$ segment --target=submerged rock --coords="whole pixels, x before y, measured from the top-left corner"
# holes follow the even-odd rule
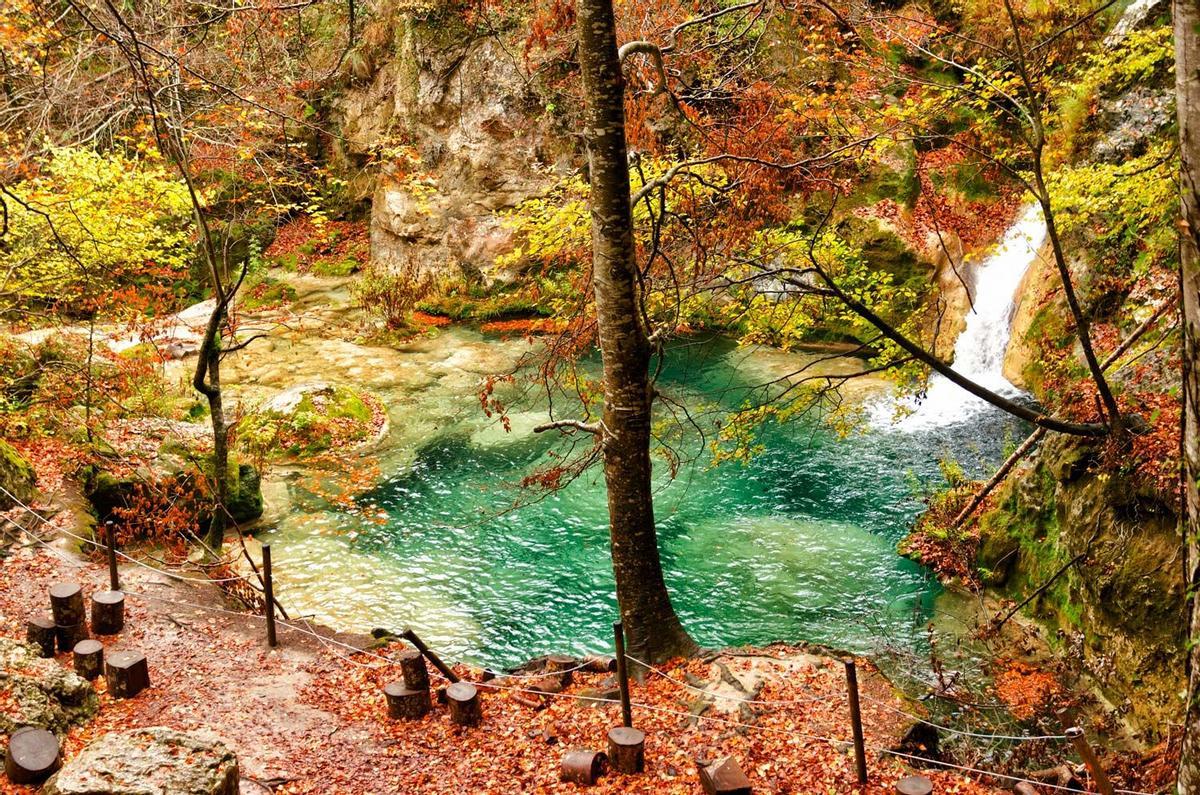
[[[60,665],[55,660],[41,658],[37,649],[31,645],[0,637],[0,691],[8,696],[0,701],[0,733],[10,734],[19,727],[28,726],[46,729],[61,735],[71,726],[90,718],[97,710],[97,698],[91,683]]]
[[[130,731],[109,733],[94,741],[62,768],[45,786],[43,795],[215,795],[236,795],[239,791],[238,765],[234,753],[217,739],[195,734],[188,734],[164,727],[151,727]]]

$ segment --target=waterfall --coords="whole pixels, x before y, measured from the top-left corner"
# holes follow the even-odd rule
[[[957,372],[988,389],[1009,397],[1022,393],[1002,375],[1005,355],[1010,340],[1016,293],[1027,270],[1036,257],[1046,235],[1046,228],[1039,205],[1028,206],[1006,233],[996,248],[975,270],[973,307],[968,310],[965,327],[955,344],[953,366]],[[970,394],[941,375],[934,373],[930,377],[924,398],[910,398],[906,402],[913,412],[894,424],[895,406],[878,407],[872,412],[877,421],[886,413],[885,424],[904,430],[915,430],[963,422],[987,407],[986,402]]]

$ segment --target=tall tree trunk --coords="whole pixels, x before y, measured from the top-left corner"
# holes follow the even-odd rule
[[[650,446],[652,391],[649,375],[651,349],[641,311],[631,213],[624,112],[624,82],[619,59],[611,0],[579,0],[577,7],[580,61],[587,107],[584,135],[589,151],[594,288],[604,380],[604,408],[601,434],[610,519],[611,552],[618,599],[630,654],[651,663],[694,651],[698,647],[683,628],[671,603],[663,578],[652,501]]]
[[[224,534],[227,526],[231,479],[228,448],[228,430],[224,415],[220,375],[220,346],[216,343],[209,349],[207,370],[209,389],[206,394],[209,405],[214,445],[212,465],[213,469],[213,482],[216,494],[205,542],[214,554],[219,553],[223,545]]]
[[[1197,795],[1200,791],[1200,488],[1200,347],[1200,0],[1174,0],[1177,100],[1181,153],[1180,287],[1182,294],[1183,355],[1182,360],[1183,409],[1182,472],[1184,556],[1185,579],[1190,596],[1187,707],[1177,791],[1183,795]]]

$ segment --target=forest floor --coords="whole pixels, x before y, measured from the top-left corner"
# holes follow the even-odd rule
[[[611,687],[610,674],[576,671],[565,692],[550,697],[524,692],[540,686],[527,680],[499,677],[482,690],[483,722],[470,730],[453,725],[442,705],[417,722],[389,721],[381,688],[400,672],[381,658],[398,646],[362,651],[371,638],[337,634],[294,622],[280,626],[280,646],[267,647],[263,618],[235,610],[217,585],[176,579],[145,568],[125,565],[120,573],[127,597],[125,631],[105,645],[140,650],[148,658],[153,686],[132,700],[113,700],[99,679],[100,711],[90,722],[72,729],[63,743],[67,760],[94,738],[110,731],[161,725],[187,731],[204,728],[218,734],[238,755],[244,793],[568,793],[582,788],[559,780],[560,757],[567,748],[604,749],[608,729],[619,724],[619,706],[578,699],[580,692]],[[896,711],[907,707],[866,661],[859,664],[871,784],[856,786],[841,662],[798,647],[775,645],[760,649],[745,649],[674,664],[632,686],[635,725],[646,732],[647,772],[634,777],[608,773],[592,791],[599,793],[698,793],[696,762],[733,754],[759,793],[893,793],[897,780],[911,773],[897,758],[880,752],[896,747],[908,724]],[[86,593],[108,588],[104,565],[29,540],[12,547],[0,566],[0,635],[22,639],[25,619],[48,611],[48,587],[62,580],[78,581]],[[927,772],[938,793],[988,793],[996,789],[949,772]],[[713,702],[699,720],[691,714],[702,694]],[[483,672],[458,664],[456,673],[477,683]],[[4,792],[27,793],[35,790],[5,784]],[[433,672],[433,687],[445,683]]]

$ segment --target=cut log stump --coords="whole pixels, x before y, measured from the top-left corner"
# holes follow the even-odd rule
[[[109,694],[115,698],[133,698],[150,685],[147,663],[144,654],[134,651],[118,651],[109,655],[105,663],[105,677]]]
[[[1025,781],[1021,781],[1014,785],[1013,790],[1014,795],[1039,795],[1039,792],[1035,786]]]
[[[98,640],[86,639],[78,642],[73,648],[73,665],[77,674],[87,680],[92,680],[98,677],[103,671],[104,647]]]
[[[562,757],[560,769],[560,776],[561,780],[585,786],[593,786],[606,771],[607,761],[605,753],[592,751],[585,749],[573,749],[567,751]]]
[[[634,774],[644,772],[644,754],[645,736],[643,732],[634,728],[621,726],[611,729],[608,733],[608,757],[610,765],[614,770],[626,774]]]
[[[73,625],[68,625],[56,624],[55,632],[57,647],[60,651],[64,651],[74,648],[77,643],[89,637],[88,630],[86,623],[81,623]]]
[[[399,661],[405,686],[410,690],[429,690],[430,682],[424,656],[417,648],[406,648],[398,654],[397,659]]]
[[[479,693],[474,685],[464,682],[455,682],[446,688],[446,697],[452,721],[457,724],[465,726],[473,726],[478,724],[482,718]]]
[[[92,631],[99,635],[110,635],[119,633],[123,629],[124,615],[124,594],[120,591],[101,591],[93,594],[92,598],[91,615]]]
[[[55,655],[56,628],[52,619],[44,616],[38,616],[28,620],[26,627],[26,639],[28,643],[37,647],[41,657],[50,658]]]
[[[76,583],[65,582],[54,584],[49,591],[52,613],[55,623],[64,626],[71,626],[83,623],[86,619],[83,596],[80,585]]]
[[[931,795],[933,789],[931,780],[923,776],[915,775],[906,777],[897,782],[896,787],[896,791],[898,795]]]
[[[561,680],[563,688],[569,687],[573,680],[573,669],[579,665],[579,661],[575,658],[564,655],[550,655],[546,660],[545,671],[550,674],[554,674]]]
[[[14,732],[9,739],[5,757],[5,773],[11,783],[26,785],[40,784],[60,767],[59,741],[53,733],[41,728],[25,727]]]
[[[432,709],[431,696],[429,689],[414,689],[406,687],[406,682],[397,681],[387,684],[384,688],[385,697],[387,702],[389,716],[394,719],[414,720],[423,717]]]
[[[752,795],[752,785],[734,758],[727,756],[699,769],[700,784],[707,795]]]

